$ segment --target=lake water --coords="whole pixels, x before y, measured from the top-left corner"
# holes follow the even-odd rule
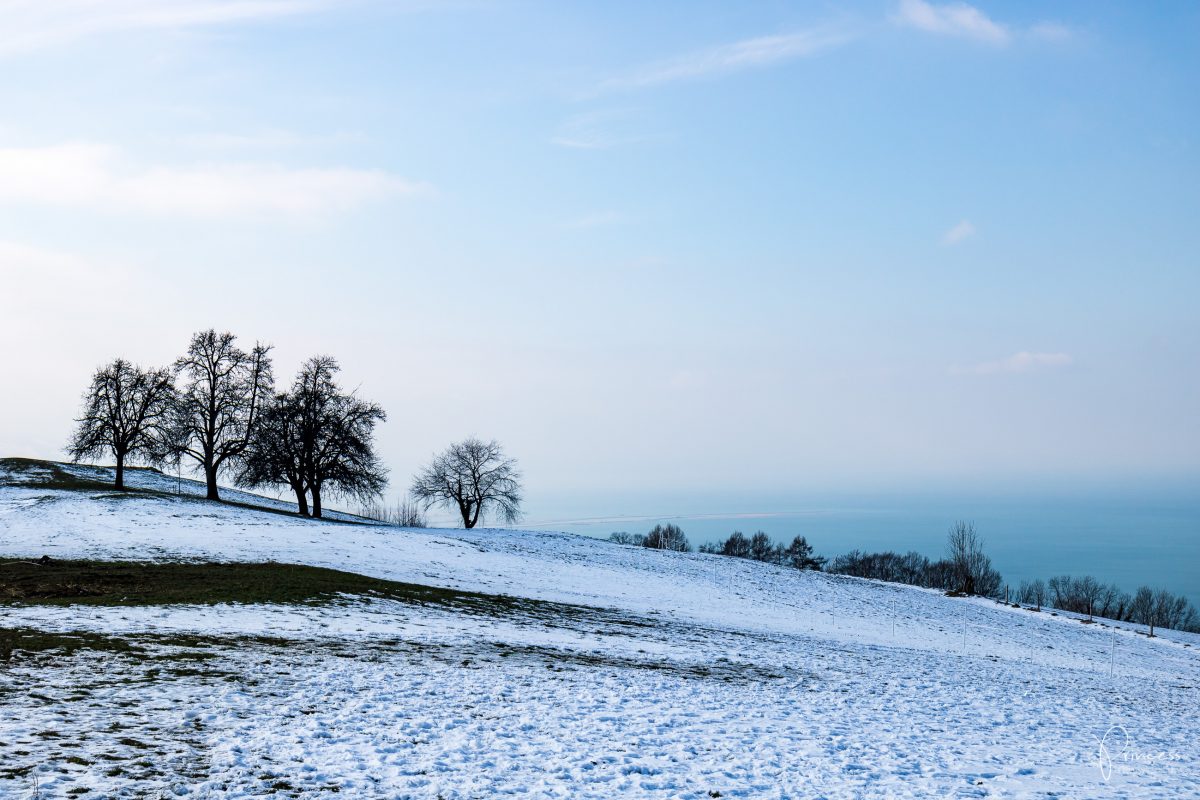
[[[805,535],[819,554],[830,557],[852,550],[915,550],[934,559],[944,554],[947,529],[957,520],[973,521],[983,538],[994,565],[1014,589],[1022,580],[1063,574],[1090,575],[1130,592],[1144,584],[1185,594],[1200,608],[1200,490],[1129,494],[1109,493],[1036,497],[847,497],[787,501],[779,499],[734,505],[732,499],[675,498],[666,509],[611,515],[561,513],[529,518],[521,527],[567,531],[605,538],[613,531],[645,532],[658,523],[672,522],[683,528],[693,546],[721,540],[737,529],[749,535],[760,529],[776,540],[789,541],[795,535]],[[654,509],[654,500],[632,497],[622,504],[625,508]],[[596,508],[599,497],[574,507]]]

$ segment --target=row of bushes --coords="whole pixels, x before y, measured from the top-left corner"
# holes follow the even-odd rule
[[[1048,581],[1036,580],[1023,582],[1017,591],[1016,600],[1039,609],[1045,604],[1059,609],[1087,615],[1090,620],[1096,617],[1147,625],[1152,636],[1155,627],[1200,632],[1200,616],[1187,598],[1164,590],[1142,585],[1133,596],[1113,584],[1105,584],[1090,576],[1077,577],[1063,575],[1052,577]]]
[[[759,531],[748,538],[738,530],[722,542],[702,545],[698,552],[741,558],[800,569],[826,570],[831,573],[937,589],[950,593],[1009,599],[1008,589],[983,550],[983,543],[972,524],[960,521],[949,531],[947,557],[935,560],[914,551],[901,554],[890,551],[867,553],[855,549],[830,561],[816,555],[804,536],[796,536],[788,546],[773,542],[765,532]],[[1147,625],[1152,636],[1155,627],[1200,632],[1200,615],[1185,596],[1144,586],[1131,596],[1114,585],[1102,583],[1091,577],[1055,576],[1048,581],[1024,581],[1012,599],[1039,610],[1045,605],[1066,611]],[[684,552],[692,551],[684,531],[674,524],[656,525],[648,534],[612,533],[608,540],[621,544]]]
[[[803,536],[796,536],[789,545],[774,543],[765,532],[759,531],[747,538],[741,531],[735,531],[729,538],[720,543],[701,545],[699,552],[742,558],[788,567],[821,570],[826,560],[814,555],[813,549]],[[691,552],[692,548],[686,536],[680,527],[673,524],[659,525],[644,535],[625,532],[613,532],[609,537],[610,541],[620,544],[680,552]]]

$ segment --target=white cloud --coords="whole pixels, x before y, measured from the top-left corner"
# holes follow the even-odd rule
[[[131,29],[183,29],[278,17],[312,11],[330,5],[329,0],[0,0],[0,55],[25,53],[97,35]]]
[[[980,10],[965,3],[958,2],[941,5],[935,5],[923,0],[902,0],[893,19],[899,24],[932,33],[973,39],[999,45],[1007,44],[1011,37],[1007,27],[992,20]]]
[[[844,32],[829,30],[810,30],[748,39],[695,52],[673,59],[648,65],[625,76],[607,81],[600,86],[601,91],[642,88],[676,81],[728,73],[814,55],[847,42],[851,37]]]
[[[1031,371],[1064,367],[1072,364],[1072,359],[1067,353],[1047,353],[1023,351],[999,360],[980,363],[968,368],[952,368],[952,372],[958,374],[988,375],[1010,373],[1023,373]]]
[[[967,220],[963,220],[958,223],[946,231],[941,237],[941,241],[944,246],[951,246],[959,243],[975,234],[976,230],[975,226]]]
[[[403,180],[385,171],[342,168],[289,168],[271,164],[242,163],[171,167],[138,167],[127,164],[115,148],[90,142],[38,148],[0,148],[0,202],[90,207],[106,210],[206,217],[248,213],[305,214],[344,210],[366,202],[421,190],[424,186]]]

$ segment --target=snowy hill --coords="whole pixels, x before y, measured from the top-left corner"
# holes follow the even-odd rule
[[[57,796],[79,786],[120,797],[122,791],[182,789],[201,797],[258,797],[274,785],[282,796],[487,797],[503,794],[567,797],[896,797],[1200,797],[1200,744],[1195,735],[1200,702],[1200,640],[1179,632],[1149,639],[1129,626],[1096,623],[909,587],[780,568],[720,556],[649,551],[567,534],[506,530],[417,530],[302,519],[279,513],[289,506],[238,493],[227,495],[238,505],[209,503],[192,495],[194,484],[142,470],[129,476],[140,492],[124,495],[103,488],[103,468],[6,462],[0,473],[0,556],[140,560],[274,561],[328,567],[378,578],[595,608],[595,616],[478,615],[366,597],[329,604],[233,606],[3,606],[4,626],[51,631],[88,631],[145,642],[148,635],[204,634],[216,652],[210,673],[132,684],[126,679],[146,667],[113,654],[78,655],[36,668],[21,661],[0,675],[0,762],[42,765],[26,771],[0,769],[0,796],[19,796],[34,775]],[[100,766],[137,757],[121,740],[160,742],[154,769],[108,774]],[[84,707],[47,718],[82,682],[97,682]],[[135,734],[106,739],[93,733],[115,721]],[[63,739],[77,739],[79,761],[66,760]],[[15,690],[37,684],[39,700]]]

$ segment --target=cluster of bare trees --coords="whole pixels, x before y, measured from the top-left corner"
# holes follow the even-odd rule
[[[276,392],[269,346],[257,342],[249,351],[238,346],[235,335],[208,330],[194,334],[186,353],[169,368],[142,369],[121,358],[97,370],[84,397],[83,412],[67,450],[74,461],[111,454],[116,461],[115,487],[123,490],[126,463],[158,465],[187,461],[205,477],[208,499],[220,500],[218,479],[229,474],[238,485],[249,487],[291,487],[302,515],[322,516],[323,496],[333,494],[366,501],[379,495],[386,482],[386,472],[373,451],[374,427],[387,418],[382,408],[341,389],[336,382],[337,361],[323,355],[306,360],[289,391]]]
[[[683,530],[677,525],[668,523],[657,525],[646,534],[636,534],[625,532],[614,532],[608,537],[609,541],[626,545],[678,552],[692,552],[692,547]]]
[[[962,594],[995,597],[1000,593],[1002,578],[992,565],[983,548],[984,543],[972,523],[958,522],[951,528],[947,538],[947,557],[934,561],[916,551],[900,554],[889,551],[874,553],[865,553],[855,550],[835,558],[830,564],[829,571],[834,573],[908,584]]]
[[[1164,590],[1143,586],[1132,596],[1113,584],[1105,584],[1090,576],[1077,577],[1063,575],[1053,577],[1047,581],[1038,580],[1024,581],[1019,588],[1016,597],[1017,601],[1040,610],[1044,605],[1063,610],[1087,615],[1089,620],[1098,617],[1147,625],[1151,636],[1156,627],[1195,631],[1200,630],[1200,616],[1187,598]]]
[[[699,551],[703,552],[741,558],[800,569],[821,570],[826,562],[826,558],[816,556],[812,547],[804,536],[797,536],[787,545],[773,542],[765,532],[759,530],[749,538],[739,531],[735,531],[727,539],[719,543],[702,545]]]

